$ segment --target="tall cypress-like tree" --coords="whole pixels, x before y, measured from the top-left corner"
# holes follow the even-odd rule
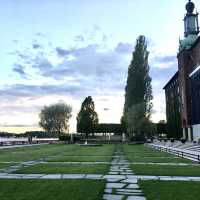
[[[149,53],[147,50],[147,44],[145,36],[139,36],[136,43],[135,50],[133,53],[133,57],[128,69],[128,73],[127,84],[125,90],[124,116],[123,117],[126,128],[128,134],[140,135],[147,131],[147,126],[150,120],[152,105],[152,101],[153,97],[152,95],[151,78],[149,75],[149,70],[148,59]]]
[[[81,106],[81,109],[77,116],[77,132],[81,133],[85,133],[87,138],[88,136],[88,134],[96,132],[95,131],[96,127],[98,123],[98,116],[96,112],[95,111],[95,106],[94,101],[93,101],[91,96],[87,96],[89,97],[86,97]]]

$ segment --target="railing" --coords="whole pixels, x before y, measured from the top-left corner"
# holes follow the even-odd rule
[[[179,157],[184,158],[191,158],[191,159],[199,162],[200,164],[200,154],[195,152],[190,151],[190,152],[187,150],[180,149],[176,149],[171,147],[166,147],[158,145],[154,145],[150,144],[151,145],[147,145],[155,149],[160,151],[165,152],[176,155]]]
[[[58,140],[57,138],[53,139],[55,138],[43,138],[39,139],[41,138],[36,139],[34,138],[30,143],[28,140],[24,139],[20,140],[18,139],[15,141],[16,140],[12,140],[0,141],[0,146],[6,146],[21,145],[36,144],[46,143],[50,143],[57,142]]]

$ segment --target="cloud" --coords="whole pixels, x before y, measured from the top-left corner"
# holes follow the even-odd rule
[[[51,70],[53,68],[53,64],[45,57],[43,55],[40,55],[36,56],[33,60],[33,61],[31,65],[33,68],[39,69],[41,73],[48,71],[46,70]]]
[[[27,79],[28,78],[28,74],[26,72],[25,74],[24,67],[22,65],[18,64],[19,65],[15,64],[13,70],[13,71],[17,73],[23,78]]]
[[[69,85],[65,85],[63,84],[57,85],[50,85],[52,84],[46,85],[33,85],[19,84],[15,84],[13,85],[8,86],[5,88],[0,90],[0,95],[3,96],[8,96],[16,98],[19,97],[19,98],[24,97],[39,97],[47,95],[72,95],[78,93],[80,94],[81,92],[79,87],[77,86],[67,84]]]
[[[177,62],[177,57],[174,55],[163,55],[165,56],[162,55],[160,56],[158,56],[154,57],[154,62],[163,63],[173,63]]]
[[[58,55],[62,57],[69,55],[71,51],[66,49],[64,49],[60,47],[56,47],[56,49],[55,49]]]
[[[113,74],[113,76],[117,75],[118,73],[123,71],[124,74],[124,69],[128,66],[123,66],[124,59],[123,55],[118,55],[115,51],[109,50],[102,50],[100,45],[94,44],[93,45],[89,45],[83,48],[75,48],[70,50],[66,50],[64,51],[75,58],[71,60],[64,59],[63,63],[62,63],[51,71],[48,71],[45,75],[54,77],[55,78],[68,75],[72,75],[77,74],[75,75],[92,76],[97,76],[97,77],[109,74]],[[116,70],[117,71],[119,72],[115,74]]]
[[[134,51],[134,46],[132,44],[128,43],[119,43],[115,49],[116,52],[121,53],[126,53],[124,54],[129,53],[129,54]]]
[[[20,62],[16,63],[21,67],[13,68],[13,71],[21,76],[28,75],[33,79],[32,73],[34,72],[39,82],[36,84],[32,83],[20,84],[13,84],[0,89],[0,93],[1,97],[11,102],[15,100],[27,99],[27,102],[35,102],[39,99],[48,98],[48,100],[43,100],[40,102],[40,106],[46,103],[49,103],[49,99],[54,99],[57,95],[60,99],[67,97],[81,101],[87,96],[91,95],[97,99],[96,101],[100,104],[99,112],[109,113],[113,110],[113,106],[110,102],[111,96],[115,98],[117,102],[122,102],[121,106],[115,105],[123,108],[124,91],[127,75],[128,67],[131,60],[131,55],[134,50],[134,44],[126,42],[120,42],[113,46],[109,49],[102,40],[102,34],[101,37],[101,43],[93,42],[81,47],[77,44],[73,47],[57,46],[48,46],[48,49],[43,48],[39,48],[39,46],[44,46],[37,42],[38,48],[32,47],[32,51],[28,52],[19,50],[18,55]],[[164,98],[163,86],[176,71],[177,67],[176,61],[176,57],[171,55],[154,55],[150,60],[151,75],[153,79],[152,83],[155,100],[158,99],[163,104]],[[163,115],[165,109],[156,100],[154,109]],[[74,38],[79,42],[88,38],[83,35],[78,35]],[[32,112],[27,108],[21,108],[23,112]],[[34,114],[40,107],[36,106],[33,110]],[[76,110],[80,105],[76,104]],[[98,27],[94,30],[99,31]],[[6,107],[1,107],[5,110],[6,110]],[[20,111],[17,107],[15,110]]]
[[[77,42],[84,42],[85,40],[83,35],[77,35],[76,37],[75,35],[74,41]]]
[[[33,49],[37,49],[42,48],[40,44],[34,43],[33,42],[32,47]]]

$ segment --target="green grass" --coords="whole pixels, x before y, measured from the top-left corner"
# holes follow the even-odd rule
[[[141,181],[140,179],[139,184],[147,199],[148,200],[196,200],[200,199],[200,189],[199,191],[200,186],[200,182],[194,182],[174,181]]]
[[[45,161],[54,162],[110,162],[112,158],[111,156],[109,157],[105,157],[101,156],[103,157],[87,156],[58,156],[54,158],[49,158],[45,159]]]
[[[65,151],[64,150],[63,155],[82,156],[82,155],[91,156],[89,155],[96,156],[94,155],[99,156],[112,156],[114,151],[115,145],[106,145],[94,147],[87,147],[78,145],[74,145],[74,149],[71,151]]]
[[[152,149],[148,147],[146,147],[143,145],[123,145],[123,151],[127,154],[142,155],[140,154],[147,156],[160,156],[158,157],[165,156],[169,156],[171,155],[165,152],[162,152]]]
[[[140,175],[152,175],[169,176],[200,176],[200,166],[179,166],[161,165],[145,165],[141,164],[135,165],[136,164],[132,165],[131,166],[135,174]]]
[[[83,199],[92,200],[98,200],[102,199],[103,192],[104,188],[104,181],[86,180],[0,180],[0,199],[3,200],[60,200],[85,200]]]
[[[63,145],[59,144],[61,145],[45,145],[28,147],[24,147],[8,149],[2,149],[0,155],[0,162],[4,162],[9,161],[17,162],[24,161],[35,160],[43,158],[45,159],[49,156],[54,156],[75,155],[108,155],[112,156],[114,149],[114,145],[104,145],[100,147],[84,147],[77,145]]]
[[[83,173],[98,174],[105,174],[108,172],[109,166],[110,165],[102,164],[39,164],[25,168],[23,168],[14,172],[15,173],[35,174],[39,173],[46,174],[67,173],[72,173],[79,174]]]
[[[166,157],[167,158],[163,157],[138,157],[129,155],[128,154],[127,159],[129,159],[130,162],[137,162],[152,163],[193,163],[192,161],[180,158],[177,158],[171,157],[172,158]]]
[[[158,163],[194,163],[193,161],[181,158],[175,158],[175,156],[171,154],[165,152],[161,152],[157,150],[152,149],[143,145],[123,145],[123,149],[126,155],[127,159],[131,162],[135,162]]]
[[[73,145],[39,145],[41,146],[23,147],[18,148],[4,149],[0,150],[0,162],[4,162],[11,161],[16,162],[34,160],[39,159],[43,157],[46,157],[50,155],[55,155],[64,151],[65,150],[70,150],[74,148]]]

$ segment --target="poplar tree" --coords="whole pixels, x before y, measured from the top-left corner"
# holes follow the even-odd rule
[[[129,135],[144,135],[148,128],[148,124],[150,123],[150,119],[152,107],[152,100],[153,98],[152,93],[151,78],[149,74],[149,68],[148,59],[149,53],[147,50],[147,44],[145,36],[139,36],[137,40],[131,63],[128,69],[128,76],[125,91],[124,117],[123,115],[126,130]]]
[[[87,138],[90,133],[94,133],[96,129],[96,127],[98,123],[98,116],[96,112],[95,111],[95,105],[93,100],[91,96],[87,96],[89,97],[86,97],[81,106],[80,112],[78,113],[77,118],[77,132],[81,133],[85,133]]]

